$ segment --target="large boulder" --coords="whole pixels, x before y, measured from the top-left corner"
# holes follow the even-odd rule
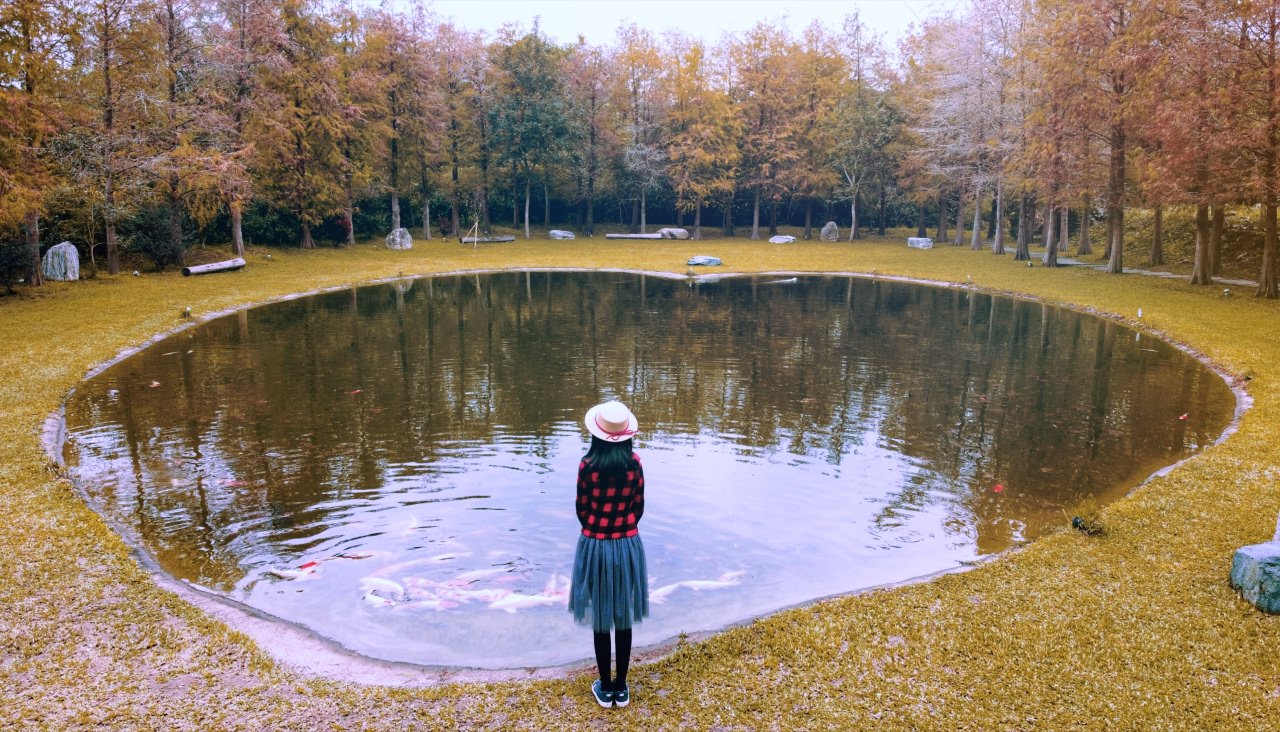
[[[709,255],[696,255],[688,260],[687,264],[691,266],[718,266],[722,264],[722,260],[716,257]]]
[[[776,235],[768,239],[768,243],[779,244],[784,244],[793,243],[796,241],[796,237],[788,235]]]
[[[412,248],[413,244],[413,240],[409,231],[405,228],[397,228],[390,233],[386,238],[386,248],[394,250],[407,250]]]
[[[75,246],[66,240],[47,249],[42,261],[42,271],[44,279],[64,281],[76,281],[80,278],[78,252]]]
[[[833,221],[828,221],[822,228],[820,234],[821,241],[828,242],[834,242],[839,241],[839,229],[837,224]]]
[[[931,249],[933,246],[933,241],[931,238],[917,237],[909,237],[907,240],[908,247],[922,249]]]
[[[660,229],[656,232],[662,239],[670,239],[687,240],[690,238],[690,234],[686,229],[669,227]]]
[[[576,238],[573,232],[570,231],[553,229],[549,231],[549,238],[555,240],[573,240]]]
[[[1230,580],[1232,587],[1238,590],[1244,598],[1263,611],[1272,614],[1280,614],[1280,540],[1266,543],[1246,546],[1237,550],[1233,558],[1230,573]]]

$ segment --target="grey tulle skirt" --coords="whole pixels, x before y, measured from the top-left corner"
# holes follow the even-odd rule
[[[568,606],[578,623],[590,622],[594,632],[607,632],[612,629],[627,629],[649,615],[648,577],[643,543],[638,536],[619,539],[595,539],[580,535],[576,550]]]

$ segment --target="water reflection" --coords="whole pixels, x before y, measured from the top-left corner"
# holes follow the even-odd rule
[[[590,648],[561,605],[548,603],[508,612],[488,607],[501,593],[554,598],[558,575],[568,574],[577,527],[572,511],[573,477],[585,443],[579,415],[603,398],[621,397],[641,418],[649,507],[642,527],[656,589],[681,582],[637,631],[638,644],[718,626],[808,599],[917,576],[1002,549],[1064,523],[1063,510],[1087,498],[1112,501],[1154,470],[1212,442],[1230,418],[1234,400],[1223,382],[1178,351],[1107,322],[1032,303],[954,290],[845,278],[739,278],[701,284],[627,274],[521,273],[424,279],[304,298],[238,313],[158,343],[87,382],[68,403],[68,463],[93,500],[174,574],[303,624],[360,652],[396,660],[483,666],[540,665],[579,659]],[[741,580],[714,587],[700,584],[739,572]]]

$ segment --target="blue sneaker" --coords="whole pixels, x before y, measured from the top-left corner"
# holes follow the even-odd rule
[[[629,703],[629,686],[625,684],[621,689],[612,692],[613,701],[616,707],[626,707]]]
[[[600,679],[593,682],[591,689],[594,697],[598,704],[603,708],[611,708],[614,704],[615,692],[604,690]]]

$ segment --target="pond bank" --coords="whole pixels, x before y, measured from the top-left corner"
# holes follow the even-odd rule
[[[250,252],[245,271],[183,280],[178,272],[51,285],[34,297],[0,301],[0,390],[4,391],[0,448],[0,603],[0,678],[5,684],[0,724],[17,729],[113,728],[294,729],[413,726],[428,728],[593,728],[606,721],[623,729],[817,727],[904,729],[1263,729],[1280,716],[1280,619],[1260,615],[1231,592],[1225,576],[1235,547],[1269,539],[1280,504],[1280,448],[1271,437],[1280,427],[1280,304],[1154,277],[1112,276],[1081,267],[1048,270],[965,249],[908,250],[899,243],[647,242],[620,247],[596,240],[520,242],[476,248],[432,241],[400,253],[364,246],[348,250]],[[49,466],[40,445],[44,419],[91,367],[182,323],[186,307],[196,317],[293,293],[399,276],[512,267],[576,267],[688,272],[687,258],[704,253],[720,257],[732,271],[845,271],[964,283],[1107,313],[1191,346],[1247,384],[1257,407],[1244,415],[1236,435],[1148,484],[1102,514],[1109,533],[1102,539],[1066,532],[962,575],[788,611],[692,645],[634,670],[634,703],[627,710],[602,711],[591,702],[585,677],[399,690],[306,678],[273,662],[248,639],[156,585],[104,523]]]

